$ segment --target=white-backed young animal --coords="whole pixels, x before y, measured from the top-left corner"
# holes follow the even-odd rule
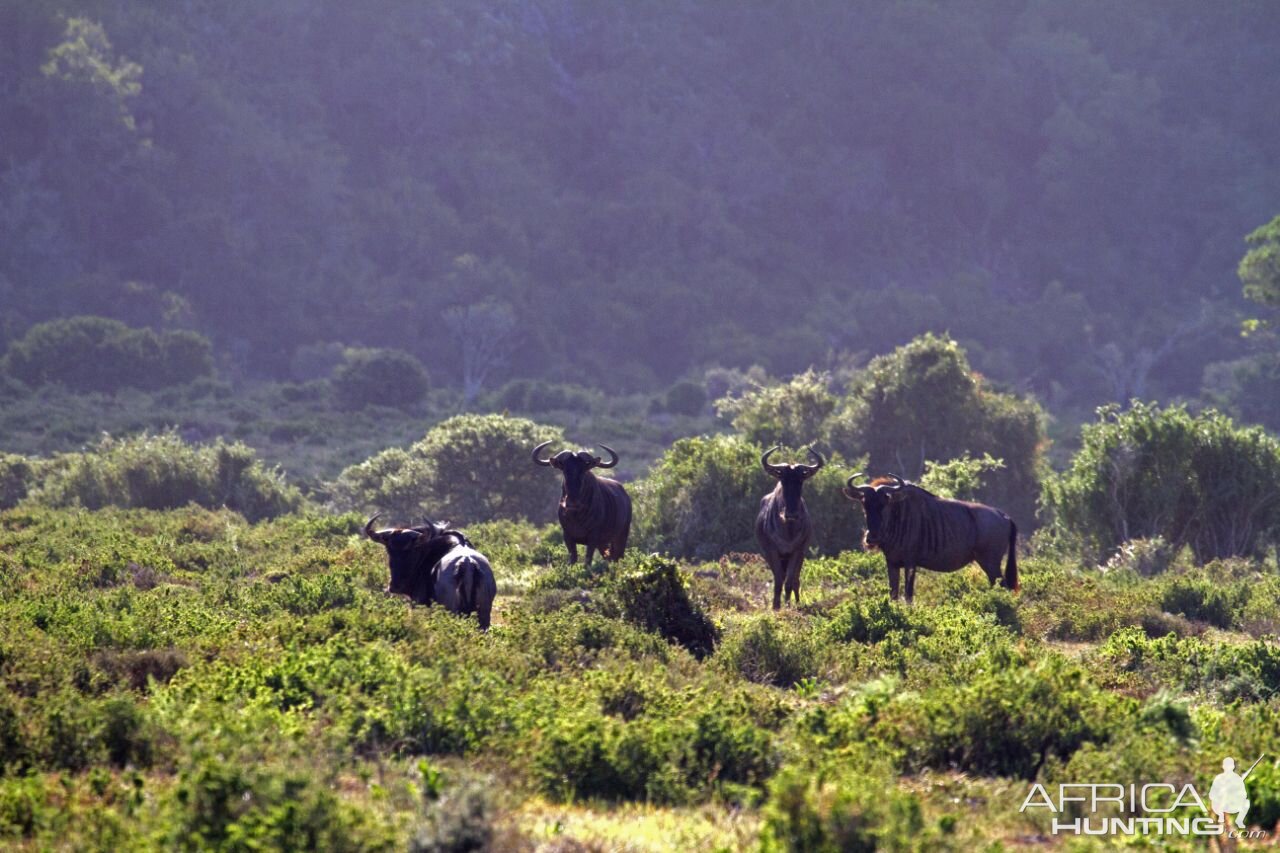
[[[800,573],[812,531],[812,525],[801,494],[804,481],[813,476],[825,463],[824,458],[810,447],[808,455],[817,461],[814,465],[798,464],[770,464],[768,458],[781,447],[775,446],[761,455],[761,464],[765,472],[779,480],[773,491],[762,499],[755,523],[757,540],[774,577],[773,606],[775,610],[780,608],[784,588],[787,599],[798,605],[800,598]]]
[[[383,545],[387,550],[391,577],[387,592],[407,595],[416,603],[429,605],[436,602],[456,614],[476,614],[480,627],[487,630],[490,624],[492,607],[496,594],[496,583],[490,563],[484,555],[474,549],[463,533],[449,528],[447,522],[436,523],[428,520],[424,525],[408,528],[372,529],[376,515],[366,523],[365,532],[370,539]]]
[[[864,546],[868,551],[878,549],[885,555],[891,598],[899,598],[899,573],[905,569],[907,603],[913,600],[916,568],[952,573],[976,560],[993,585],[1003,580],[1004,586],[1014,591],[1019,589],[1016,553],[1017,527],[1011,518],[1001,510],[979,503],[941,498],[892,474],[875,479],[866,485],[854,486],[854,481],[866,475],[859,473],[848,478],[844,495],[862,505],[866,518]],[[1007,551],[1008,557],[1002,579],[999,563]]]

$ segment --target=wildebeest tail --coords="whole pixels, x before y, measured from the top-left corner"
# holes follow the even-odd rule
[[[1017,528],[1015,523],[1010,519],[1009,549],[1004,576],[1004,586],[1016,593],[1020,588],[1016,555],[1017,543]]]
[[[475,611],[477,576],[478,572],[475,559],[471,557],[467,557],[460,562],[456,576],[458,591],[457,599],[460,613],[469,613]]]

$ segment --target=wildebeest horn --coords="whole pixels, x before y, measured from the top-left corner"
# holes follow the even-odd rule
[[[546,467],[551,467],[551,462],[550,458],[544,459],[539,458],[539,452],[544,448],[552,443],[552,441],[545,441],[534,448],[532,452],[532,459],[535,464]]]
[[[386,543],[389,531],[376,531],[372,529],[373,522],[380,516],[380,513],[375,513],[367,522],[364,528],[365,535],[372,540],[379,543]]]
[[[775,476],[779,476],[783,466],[772,465],[767,461],[770,455],[782,448],[780,445],[776,445],[761,455],[761,463],[764,470],[771,475]]]
[[[864,500],[868,494],[875,494],[876,488],[869,485],[854,486],[855,480],[869,477],[863,472],[859,472],[850,476],[847,480],[843,493],[852,500]]]
[[[895,474],[890,473],[886,475],[895,481],[894,485],[884,484],[878,488],[883,488],[893,492],[896,492],[900,490],[905,486],[905,482]]]
[[[810,476],[822,468],[825,463],[825,458],[811,447],[808,450],[809,456],[817,460],[817,464],[815,465],[806,466],[806,475]]]
[[[616,466],[619,460],[618,454],[606,445],[600,444],[599,446],[608,452],[612,456],[612,461],[607,464],[604,463],[599,456],[595,456],[595,463],[593,467],[595,467],[607,469]]]

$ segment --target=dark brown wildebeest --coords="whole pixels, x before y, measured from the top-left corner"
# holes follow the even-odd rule
[[[844,495],[862,505],[866,518],[864,546],[867,550],[879,549],[885,555],[891,597],[896,600],[899,595],[899,571],[906,569],[906,602],[912,603],[916,568],[952,573],[976,560],[993,586],[1001,580],[1000,560],[1008,552],[1002,585],[1016,592],[1019,588],[1016,554],[1017,526],[1004,511],[979,503],[941,498],[894,475],[875,479],[868,485],[854,486],[854,481],[866,475],[859,473],[848,478]]]
[[[586,545],[586,564],[590,566],[596,549],[610,560],[616,561],[623,556],[629,535],[631,519],[631,501],[621,483],[591,473],[591,468],[612,469],[618,462],[618,454],[606,445],[599,445],[611,455],[611,461],[607,463],[585,450],[574,452],[565,449],[546,459],[539,458],[540,451],[552,442],[546,441],[533,448],[532,457],[535,464],[560,470],[563,475],[563,488],[558,514],[571,564],[577,563],[577,544]]]
[[[496,595],[496,583],[489,561],[471,546],[465,535],[443,523],[429,522],[417,527],[374,530],[372,526],[377,514],[366,523],[364,533],[387,549],[391,578],[386,592],[407,595],[416,603],[429,605],[437,602],[454,614],[477,614],[480,627],[486,631],[490,624],[492,605]]]
[[[755,524],[756,535],[761,549],[774,577],[773,608],[779,610],[784,587],[787,599],[798,605],[800,593],[800,573],[808,543],[812,533],[812,525],[801,495],[804,481],[815,474],[825,463],[824,458],[810,447],[807,454],[817,462],[813,465],[798,464],[771,465],[767,459],[781,447],[775,446],[761,455],[761,465],[766,472],[779,480],[773,491],[762,499]]]

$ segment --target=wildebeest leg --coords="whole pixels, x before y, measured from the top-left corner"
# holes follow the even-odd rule
[[[804,557],[803,551],[799,551],[790,556],[787,561],[786,576],[786,586],[787,598],[797,606],[800,602],[800,572]]]
[[[591,544],[586,544],[586,551],[585,566],[590,567],[593,561],[595,550],[595,546]]]
[[[575,541],[571,539],[568,533],[564,533],[564,539],[569,555],[569,563],[574,564],[577,562],[578,558],[577,546]]]
[[[888,573],[891,599],[897,601],[899,596],[900,567],[896,565],[888,565]]]
[[[912,604],[914,596],[914,586],[917,568],[913,566],[905,566],[906,584],[906,600],[907,604]]]
[[[629,535],[629,529],[624,529],[622,533],[614,540],[610,544],[608,550],[608,558],[614,561],[619,560],[624,554]]]
[[[781,605],[781,597],[783,589],[784,575],[783,561],[781,555],[773,555],[768,558],[769,564],[774,577],[773,606],[774,611],[780,609]]]
[[[1001,572],[999,555],[993,560],[989,557],[983,557],[978,560],[979,564],[988,578],[990,586],[994,586],[1001,581]]]

